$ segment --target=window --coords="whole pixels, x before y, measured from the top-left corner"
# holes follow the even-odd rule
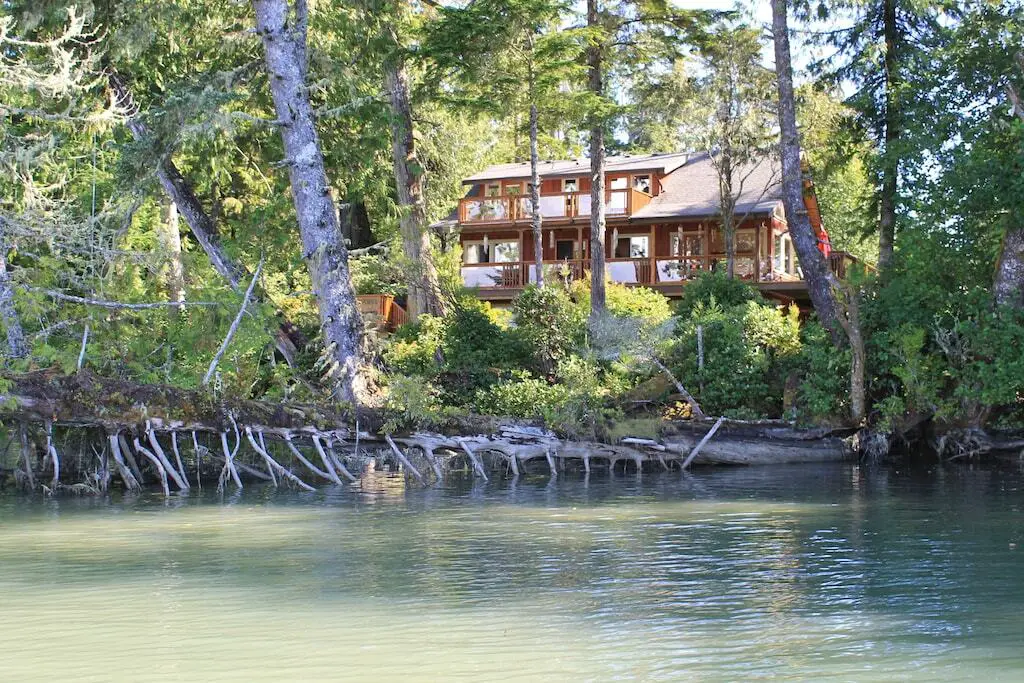
[[[574,178],[567,178],[563,180],[563,193],[573,193],[578,192],[578,179]]]
[[[628,177],[617,177],[609,179],[609,190],[624,190],[628,188]]]
[[[491,240],[485,249],[483,242],[468,242],[463,244],[463,261],[466,265],[489,263],[514,263],[520,260],[519,242],[515,241],[497,241]]]
[[[484,248],[482,243],[467,243],[463,245],[463,259],[465,264],[478,264],[487,262],[487,252]]]
[[[752,230],[738,230],[736,233],[735,242],[735,246],[737,253],[752,253],[755,249],[755,232]]]
[[[522,183],[507,183],[504,188],[505,194],[510,195],[520,195],[522,192]]]
[[[501,195],[501,187],[500,183],[487,183],[485,189],[485,196],[490,197],[497,197]]]
[[[492,242],[490,246],[492,251],[491,256],[493,263],[512,263],[520,261],[519,248],[519,243],[516,241],[503,241],[499,242]]]
[[[556,254],[555,256],[557,260],[571,260],[575,258],[576,248],[576,242],[573,240],[558,240],[556,243]]]
[[[620,237],[615,244],[614,254],[614,258],[646,258],[648,255],[648,244],[649,236],[638,236]]]
[[[633,178],[633,189],[650,195],[652,190],[651,181],[651,177],[648,175],[635,175]]]
[[[699,256],[703,255],[703,239],[700,233],[683,233],[681,249],[680,246],[680,238],[678,232],[671,234],[670,249],[671,256]]]

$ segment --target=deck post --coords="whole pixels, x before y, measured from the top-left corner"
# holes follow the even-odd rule
[[[754,269],[753,273],[754,277],[754,282],[756,283],[761,281],[760,272],[761,274],[760,253],[760,238],[761,232],[764,227],[763,224],[755,228],[754,255]]]
[[[657,270],[656,249],[657,225],[652,223],[650,230],[649,245],[650,277],[650,282],[647,284],[654,285],[657,281]]]

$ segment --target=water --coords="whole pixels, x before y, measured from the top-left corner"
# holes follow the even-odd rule
[[[149,496],[126,500],[0,498],[0,681],[173,681],[386,680],[479,681],[748,680],[765,678],[848,681],[945,680],[1024,681],[1024,479],[1020,474],[959,469],[932,472],[868,471],[852,466],[794,466],[706,471],[687,476],[535,479],[406,491],[399,480],[380,475],[355,488],[306,494],[253,490],[223,501],[211,494],[168,502]]]

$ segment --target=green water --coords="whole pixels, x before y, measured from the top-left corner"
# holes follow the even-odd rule
[[[1017,473],[959,470],[932,472],[869,471],[852,466],[795,466],[636,477],[535,479],[475,485],[467,481],[427,490],[404,490],[399,480],[378,474],[358,487],[303,494],[255,490],[221,500],[210,493],[167,502],[151,496],[122,500],[0,498],[0,681],[171,681],[388,680],[475,681],[749,680],[762,678],[857,681],[1024,680],[1024,479]]]

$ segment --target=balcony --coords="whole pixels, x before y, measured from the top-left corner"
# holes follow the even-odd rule
[[[459,201],[459,222],[463,225],[484,225],[523,222],[530,222],[532,214],[532,199],[527,195],[512,194],[487,197],[466,197]],[[589,192],[569,192],[553,194],[542,194],[540,198],[540,213],[545,220],[571,220],[579,218],[589,219],[591,211],[591,196]],[[651,195],[635,189],[606,190],[606,211],[608,216],[629,216],[650,203]]]
[[[622,284],[660,287],[684,284],[713,269],[724,270],[725,260],[723,255],[687,257],[665,256],[634,258],[611,258],[606,260],[606,271],[609,280]],[[486,291],[501,290],[512,291],[522,289],[526,284],[536,282],[536,264],[517,261],[518,262],[466,264],[461,267],[464,285]],[[735,263],[736,278],[755,283],[801,283],[801,278],[776,269],[769,259],[762,259],[760,264],[751,256],[737,256]],[[582,278],[589,273],[590,260],[544,261],[546,280],[557,279],[570,281]],[[858,260],[846,252],[833,252],[827,260],[833,273],[842,278]]]

